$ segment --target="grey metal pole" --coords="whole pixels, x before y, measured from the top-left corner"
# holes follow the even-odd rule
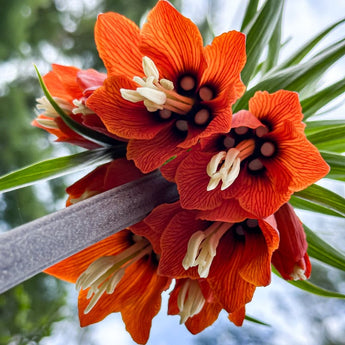
[[[18,227],[0,235],[0,293],[5,291],[40,272],[46,268],[121,230],[140,221],[156,206],[162,203],[175,201],[178,197],[176,186],[166,181],[159,173],[155,172],[140,179],[113,189],[83,201],[77,204]]]

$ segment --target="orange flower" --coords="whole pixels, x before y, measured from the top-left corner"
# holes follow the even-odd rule
[[[301,121],[303,116],[297,93],[282,90],[272,94],[265,92],[257,92],[249,102],[249,111],[241,111],[233,116],[233,123],[231,131],[224,135],[216,135],[202,140],[200,145],[187,154],[161,168],[164,177],[176,181],[180,195],[182,208],[203,210],[205,218],[223,221],[238,221],[246,217],[262,218],[271,215],[283,204],[288,201],[292,193],[304,189],[328,173],[329,168],[316,148],[307,139],[304,133],[304,125]]]
[[[102,165],[98,167],[66,189],[66,191],[69,195],[65,206],[69,206],[90,197],[134,180],[138,179],[144,175],[135,167],[133,163],[123,158],[121,158]]]
[[[107,132],[99,117],[91,110],[86,106],[85,102],[92,92],[102,85],[107,75],[91,69],[85,70],[81,70],[75,67],[53,64],[50,72],[43,77],[43,79],[50,93],[61,108],[75,121],[114,138],[115,136]],[[97,148],[99,145],[86,139],[75,132],[65,124],[63,120],[51,105],[45,96],[37,100],[38,103],[37,108],[44,111],[32,123],[33,125],[44,129],[50,133],[56,135],[59,142],[67,142],[89,149]]]
[[[160,234],[160,258],[158,274],[178,279],[186,278],[199,280],[202,278],[206,279],[215,300],[229,313],[236,313],[236,322],[240,324],[237,313],[250,301],[257,286],[265,286],[270,283],[271,269],[271,259],[273,251],[278,248],[279,238],[278,232],[275,227],[275,221],[273,216],[263,220],[247,219],[241,222],[216,222],[200,219],[199,211],[183,210],[177,202],[173,204],[164,204],[157,207],[143,221],[146,227],[146,234],[143,230],[140,235],[151,234]],[[202,321],[208,325],[210,321]]]
[[[193,334],[199,333],[212,324],[217,320],[219,314],[222,309],[222,305],[215,300],[211,289],[205,279],[194,280],[186,278],[184,279],[177,279],[175,286],[171,293],[169,298],[168,313],[170,315],[180,315],[181,318],[180,323],[184,323],[188,330]]]
[[[127,230],[123,230],[97,243],[49,268],[45,272],[54,276],[72,283],[76,283],[76,288],[80,290],[78,304],[80,323],[82,327],[101,321],[109,314],[115,312],[121,312],[126,328],[136,342],[142,344],[146,343],[149,337],[152,319],[160,311],[161,301],[161,293],[169,287],[171,279],[157,275],[158,258],[152,249],[150,241]]]
[[[290,204],[286,203],[274,214],[280,235],[280,241],[279,248],[273,253],[272,262],[283,278],[287,280],[304,280],[310,277],[311,270],[311,266],[307,252],[307,245],[306,236],[301,222],[295,213],[293,208]]]
[[[136,165],[144,172],[149,172],[159,167],[169,158],[196,144],[199,139],[215,133],[224,133],[230,130],[231,122],[231,105],[244,93],[244,87],[240,79],[240,73],[245,63],[245,36],[239,32],[231,31],[215,38],[211,45],[203,47],[203,41],[197,26],[178,12],[169,2],[160,0],[149,14],[147,22],[141,30],[131,21],[116,13],[101,14],[96,22],[95,37],[98,51],[107,69],[108,77],[103,86],[95,91],[87,101],[87,106],[95,111],[101,118],[110,133],[129,140],[127,157],[134,160]]]

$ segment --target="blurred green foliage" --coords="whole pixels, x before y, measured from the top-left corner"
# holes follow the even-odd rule
[[[2,76],[0,83],[0,175],[58,154],[60,149],[75,152],[75,149],[63,144],[51,145],[53,138],[43,131],[30,125],[35,116],[35,99],[42,94],[34,71],[33,62],[46,70],[41,73],[47,72],[51,63],[57,63],[85,68],[105,69],[98,56],[93,38],[93,28],[99,12],[113,11],[121,13],[139,24],[141,17],[157,2],[153,0],[100,0],[96,1],[28,0],[0,0],[0,72]],[[11,344],[38,344],[42,338],[51,334],[53,324],[66,316],[63,307],[66,302],[66,287],[64,283],[44,274],[40,274],[0,296],[0,345]],[[0,196],[0,231],[4,231],[42,216],[54,210],[56,201],[65,197],[64,184],[60,179],[35,189],[29,187]]]

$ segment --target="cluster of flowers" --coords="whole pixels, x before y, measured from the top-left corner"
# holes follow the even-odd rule
[[[211,44],[205,47],[197,26],[179,13],[169,2],[160,0],[150,13],[141,30],[129,19],[115,13],[105,13],[98,17],[95,30],[97,48],[107,70],[107,75],[95,71],[57,65],[44,77],[45,84],[59,106],[76,122],[111,138],[127,148],[126,156],[100,166],[67,189],[69,205],[133,180],[159,168],[166,180],[176,183],[180,201],[158,206],[141,222],[109,237],[47,269],[47,273],[76,284],[79,293],[79,314],[82,327],[100,321],[112,312],[121,312],[127,329],[137,343],[144,343],[148,340],[152,319],[160,309],[162,293],[174,283],[170,294],[168,314],[180,314],[181,320],[194,335],[213,323],[224,308],[233,324],[241,325],[245,317],[245,305],[251,300],[257,286],[270,284],[272,263],[284,279],[307,279],[311,270],[303,226],[288,201],[293,193],[305,188],[326,175],[330,169],[317,150],[306,138],[298,94],[283,90],[274,93],[258,92],[250,99],[248,109],[232,114],[232,105],[246,92],[240,76],[246,61],[245,35],[233,30],[215,38]],[[81,136],[67,126],[44,96],[38,100],[38,108],[44,111],[35,119],[34,124],[56,135],[59,140],[92,149],[100,146]]]

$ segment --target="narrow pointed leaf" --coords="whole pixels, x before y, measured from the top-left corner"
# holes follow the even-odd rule
[[[250,316],[246,315],[245,318],[248,321],[258,324],[269,327],[271,327],[271,325],[262,321],[259,320]]]
[[[336,212],[328,208],[317,203],[302,199],[293,195],[292,195],[289,202],[290,202],[292,206],[299,209],[313,212],[329,216],[332,216],[344,218],[344,215],[338,212]]]
[[[253,19],[257,12],[259,1],[260,0],[249,0],[248,3],[244,16],[241,27],[240,31],[245,33],[246,32],[246,28],[251,21]]]
[[[247,36],[246,39],[246,44],[247,62],[241,74],[242,81],[247,85],[255,71],[257,65],[261,55],[271,38],[280,17],[283,6],[283,0],[266,0],[266,1],[257,14],[247,26],[245,32]]]
[[[102,146],[112,146],[120,143],[114,139],[99,132],[93,130],[81,124],[74,120],[63,111],[55,101],[49,92],[36,66],[35,67],[37,73],[40,85],[46,97],[55,110],[60,116],[67,126],[80,135],[85,138]]]
[[[320,287],[305,280],[294,281],[290,280],[284,280],[288,283],[298,288],[313,294],[324,297],[333,298],[345,299],[345,295],[340,293],[328,290]],[[272,268],[272,272],[276,274],[277,276],[281,277],[277,270],[273,267]]]
[[[345,218],[345,199],[339,195],[325,188],[318,185],[313,184],[304,190],[294,193],[294,196],[301,199],[313,202],[321,206],[323,206],[342,215]]]
[[[338,152],[340,153],[345,151],[345,125],[339,125],[334,128],[328,128],[313,134],[308,135],[308,139],[320,150],[326,150],[332,152]]]
[[[283,63],[279,65],[279,69],[283,69],[291,66],[300,63],[305,56],[321,41],[324,37],[339,25],[345,22],[345,19],[342,19],[337,22],[331,25],[311,39],[311,40],[304,45],[296,52],[291,56]]]
[[[51,179],[82,170],[93,165],[97,164],[99,165],[108,162],[117,157],[123,157],[125,154],[125,149],[115,151],[112,149],[107,149],[103,148],[101,149],[89,150],[72,155],[46,160],[23,168],[0,177],[0,191],[5,192],[28,186],[43,180]]]
[[[320,109],[334,99],[345,92],[345,79],[343,79],[321,90],[316,93],[305,99],[301,100],[302,110],[303,108],[304,119],[306,119],[313,115]]]
[[[331,169],[329,173],[326,177],[330,179],[333,179],[341,181],[345,181],[345,156],[340,154],[327,152],[323,151],[320,151],[320,152],[322,156],[329,165],[330,165]]]
[[[345,271],[345,256],[333,247],[327,243],[318,236],[310,229],[304,224],[304,229],[307,236],[308,248],[308,254],[312,257],[322,262],[341,270]]]
[[[282,89],[300,92],[306,87],[312,85],[315,81],[319,80],[320,76],[333,64],[345,54],[345,41],[341,40],[334,47],[313,58],[308,61],[271,74],[271,73],[250,89],[241,97],[234,107],[234,112],[248,108],[248,102],[257,90],[266,90],[269,92],[273,92]],[[310,88],[309,93],[312,92]]]
[[[283,12],[281,9],[280,15],[272,36],[269,42],[268,49],[268,53],[266,58],[260,71],[264,74],[269,71],[274,67],[276,66],[279,58],[279,53],[281,48],[281,44],[282,22],[282,16]]]
[[[321,120],[319,121],[305,121],[306,126],[305,131],[306,134],[308,138],[308,136],[327,129],[335,129],[339,127],[340,126],[345,126],[345,120]]]

